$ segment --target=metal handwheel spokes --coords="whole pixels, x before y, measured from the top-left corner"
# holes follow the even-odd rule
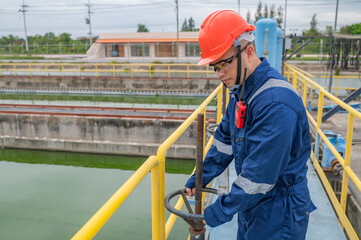
[[[204,224],[203,222],[204,218],[204,214],[194,214],[189,202],[185,194],[185,188],[184,188],[177,190],[167,195],[164,201],[165,207],[168,211],[180,217],[189,224],[194,231],[200,231],[204,228]],[[186,207],[189,213],[183,212],[175,208],[170,205],[170,200],[176,196],[181,195],[184,201]],[[218,195],[218,191],[216,189],[210,188],[202,188],[202,192],[206,192]]]

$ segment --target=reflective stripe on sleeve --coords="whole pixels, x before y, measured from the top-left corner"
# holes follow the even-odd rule
[[[213,145],[216,147],[218,151],[228,155],[232,155],[233,154],[232,145],[228,145],[220,141],[215,138],[214,137]]]
[[[263,183],[255,183],[246,178],[239,175],[235,181],[235,184],[241,188],[248,194],[256,194],[260,193],[265,194],[271,190],[274,186],[274,185]]]

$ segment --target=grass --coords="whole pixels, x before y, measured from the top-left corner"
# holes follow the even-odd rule
[[[130,156],[112,155],[81,153],[47,151],[35,150],[13,149],[0,149],[0,161],[6,161],[22,163],[35,164],[61,165],[68,166],[72,166],[96,168],[116,169],[127,170],[137,170],[145,161],[148,157],[138,157]],[[190,174],[194,168],[195,164],[195,161],[182,159],[167,159],[165,169],[167,173]]]
[[[29,59],[31,59],[42,60],[46,58],[39,56],[20,56],[16,55],[10,56],[6,56],[0,55],[0,59],[18,60]]]
[[[36,100],[59,101],[83,101],[106,102],[128,103],[160,104],[183,105],[200,105],[204,101],[206,97],[181,97],[159,96],[134,96],[116,95],[118,96],[110,95],[103,96],[87,95],[78,95],[66,94],[68,95],[54,94],[49,95],[43,94],[23,94],[5,93],[1,93],[0,99],[19,100]],[[216,104],[215,103],[210,104]]]

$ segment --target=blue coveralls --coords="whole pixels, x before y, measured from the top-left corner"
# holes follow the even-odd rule
[[[245,127],[238,129],[235,124],[235,107],[239,99],[241,88],[230,93],[230,100],[225,114],[214,135],[214,142],[206,156],[203,168],[203,187],[207,185],[211,180],[223,172],[234,158],[238,177],[233,184],[229,193],[219,196],[215,203],[207,207],[204,211],[204,215],[207,225],[214,227],[232,220],[234,214],[238,213],[238,230],[237,239],[257,239],[261,240],[270,239],[304,239],[308,225],[309,213],[316,209],[310,198],[306,177],[307,167],[306,163],[309,157],[311,147],[308,121],[302,101],[295,89],[274,69],[269,64],[266,59],[261,58],[261,63],[247,79],[245,83],[245,101],[253,100],[247,105]],[[188,181],[185,186],[189,188],[195,188],[195,174]]]

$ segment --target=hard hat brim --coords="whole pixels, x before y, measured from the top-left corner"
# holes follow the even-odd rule
[[[222,56],[222,55],[226,53],[229,48],[227,49],[223,52],[223,51],[215,55],[211,56],[207,58],[201,58],[197,64],[198,65],[200,66],[208,64],[216,60]]]

